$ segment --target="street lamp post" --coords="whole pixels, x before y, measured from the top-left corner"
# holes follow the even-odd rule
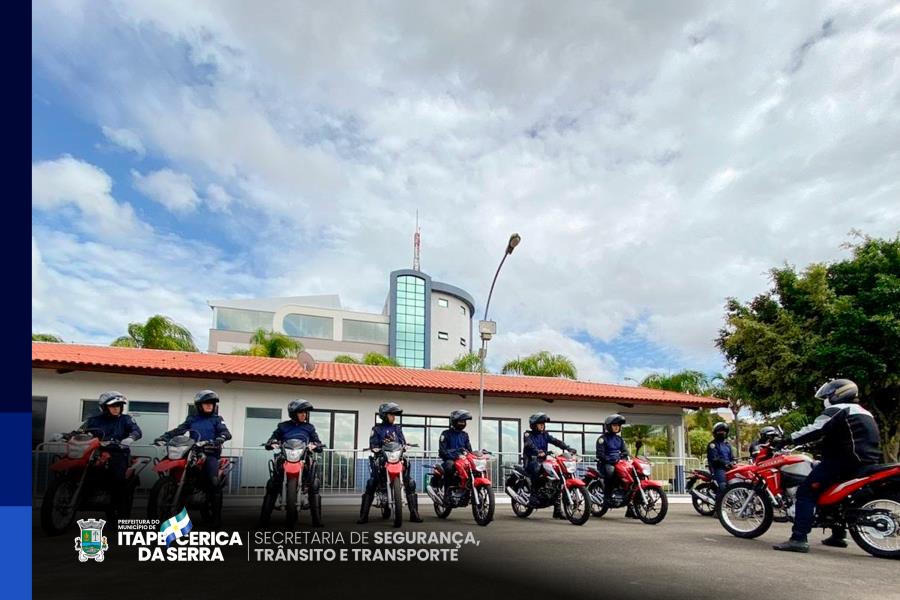
[[[520,242],[522,237],[518,234],[514,232],[510,237],[504,254],[496,271],[490,288],[485,307],[484,318],[479,324],[479,331],[482,343],[479,353],[480,367],[479,401],[478,420],[478,443],[481,449],[485,447],[482,435],[483,409],[484,399],[484,386],[486,351],[486,343],[496,332],[496,323],[488,320],[488,311],[493,290],[498,276],[507,256],[509,256]]]

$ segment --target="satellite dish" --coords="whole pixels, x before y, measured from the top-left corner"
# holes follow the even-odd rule
[[[300,366],[307,372],[311,372],[315,369],[317,364],[315,360],[307,351],[302,351],[298,353],[297,359]]]

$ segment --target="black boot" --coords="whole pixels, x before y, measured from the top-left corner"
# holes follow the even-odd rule
[[[370,508],[375,497],[365,492],[362,496],[362,502],[360,512],[360,516],[356,523],[359,524],[364,524],[368,522],[368,516]]]
[[[559,501],[554,504],[554,508],[552,518],[557,519],[564,519],[564,517],[560,507],[560,501]]]
[[[823,540],[822,543],[827,546],[842,548],[847,548],[848,546],[846,539],[846,529],[836,527],[832,528],[832,532],[831,536]]]
[[[793,552],[806,553],[809,551],[809,545],[804,536],[803,538],[799,538],[798,536],[792,535],[790,539],[785,542],[772,546],[776,550]]]
[[[410,515],[409,520],[410,522],[419,523],[423,522],[423,521],[418,512],[418,506],[417,497],[415,492],[407,493],[407,502]]]

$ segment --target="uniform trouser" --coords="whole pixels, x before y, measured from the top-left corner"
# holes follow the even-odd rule
[[[716,467],[711,469],[711,473],[713,478],[716,482],[718,487],[716,493],[717,498],[723,494],[726,488],[726,470],[722,467]]]
[[[443,476],[444,483],[446,489],[448,485],[458,479],[456,472],[456,464],[454,459],[447,459],[443,461],[442,467],[444,475]]]
[[[824,460],[815,466],[797,490],[794,523],[792,529],[792,537],[799,540],[805,540],[812,528],[815,515],[816,502],[820,495],[831,485],[851,478],[860,465],[853,462],[847,462]],[[833,527],[833,533],[839,535],[843,533],[842,529]]]
[[[206,487],[211,497],[218,494],[218,482],[219,460],[219,455],[207,454],[204,464],[202,466],[203,483]]]
[[[379,477],[383,481],[385,477],[385,472],[384,465],[379,461],[373,459],[370,463],[370,477],[367,482],[366,487],[366,494],[373,496],[378,486]],[[411,479],[411,469],[408,461],[403,459],[403,485],[407,494],[411,494],[415,492],[416,488],[415,482]]]
[[[111,500],[116,512],[119,517],[128,516],[123,514],[127,498],[126,487],[126,474],[130,461],[130,451],[127,450],[123,451],[111,451],[107,463],[111,481]]]
[[[616,480],[615,464],[611,463],[600,462],[598,465],[598,469],[603,476],[604,486],[604,497],[609,498]]]
[[[532,489],[536,489],[537,487],[539,476],[542,466],[542,462],[536,457],[531,457],[527,462],[524,469],[531,481],[532,485]]]

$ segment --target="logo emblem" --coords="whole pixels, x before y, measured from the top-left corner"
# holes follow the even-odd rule
[[[185,507],[179,513],[160,524],[160,531],[166,542],[166,546],[170,546],[174,541],[188,534],[192,528],[192,524]]]
[[[100,520],[90,519],[77,521],[80,529],[80,536],[74,539],[75,543],[75,548],[78,552],[78,560],[83,563],[91,559],[101,563],[104,559],[104,554],[108,549],[108,542],[106,537],[101,534],[106,521],[101,519]]]

